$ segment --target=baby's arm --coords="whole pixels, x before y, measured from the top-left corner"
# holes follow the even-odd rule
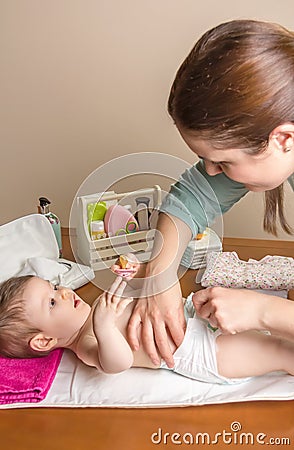
[[[132,366],[133,362],[133,353],[127,341],[117,327],[117,320],[123,313],[129,303],[134,300],[131,298],[123,298],[121,297],[125,288],[126,284],[119,276],[110,288],[110,292],[105,292],[100,296],[93,312],[93,328],[98,344],[98,360],[103,371],[107,373],[115,373],[123,371]]]
[[[274,336],[270,336],[256,331],[248,331],[231,335],[221,335],[216,338],[216,351],[218,370],[221,375],[230,378],[239,378],[263,375],[263,374],[275,371],[286,371],[294,376],[294,343]]]

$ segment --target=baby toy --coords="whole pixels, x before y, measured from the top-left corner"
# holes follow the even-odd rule
[[[109,207],[105,215],[104,219],[105,231],[109,237],[116,236],[123,234],[128,234],[133,233],[139,230],[138,224],[136,220],[130,211],[125,207],[121,205],[117,204]]]

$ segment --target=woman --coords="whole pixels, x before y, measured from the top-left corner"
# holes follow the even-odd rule
[[[173,364],[173,358],[167,342],[167,333],[171,335],[177,346],[183,340],[185,324],[181,302],[181,292],[177,276],[177,270],[183,253],[190,239],[205,228],[218,215],[226,212],[249,191],[265,191],[264,230],[277,235],[277,218],[286,233],[292,233],[283,212],[283,183],[288,180],[294,190],[294,33],[276,24],[249,20],[237,20],[222,24],[204,34],[196,44],[179,69],[171,89],[168,105],[169,112],[182,137],[192,151],[200,158],[200,162],[184,173],[172,189],[162,205],[157,227],[162,239],[157,238],[154,247],[154,257],[147,266],[146,298],[139,301],[129,323],[129,338],[134,350],[139,346],[136,336],[137,327],[142,323],[144,345],[152,361],[157,364],[160,353],[170,368]],[[258,294],[243,290],[236,292],[219,288],[209,288],[194,295],[194,304],[199,314],[224,331],[233,333],[253,328],[260,329],[266,327],[287,337],[294,338],[294,332],[289,323],[293,323],[294,304],[264,294],[258,303]]]

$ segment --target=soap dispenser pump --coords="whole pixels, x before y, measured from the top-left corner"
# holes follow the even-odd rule
[[[39,212],[45,216],[49,221],[52,227],[58,244],[59,252],[59,257],[63,256],[62,255],[62,245],[61,230],[61,226],[59,218],[52,212],[50,211],[49,206],[52,203],[45,197],[40,197],[39,200]]]

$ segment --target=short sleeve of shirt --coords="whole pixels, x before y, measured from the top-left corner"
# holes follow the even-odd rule
[[[290,185],[291,186],[293,191],[294,191],[294,174],[292,174],[288,179],[288,181]]]
[[[227,211],[247,193],[248,189],[242,184],[234,181],[229,178],[223,173],[213,176],[209,176],[206,171],[203,161],[201,160],[183,173],[175,184],[172,185],[170,191],[164,199],[160,208],[160,211],[174,216],[185,222],[190,227],[193,236],[203,231],[207,226],[211,226],[217,217],[223,214]]]
[[[229,178],[223,173],[213,176],[209,176],[206,171],[204,163],[201,159],[199,162],[184,172],[176,183],[172,185],[170,191],[163,201],[159,211],[161,211],[177,217],[189,226],[194,236],[213,224],[217,216],[225,213],[247,193],[248,189],[242,184],[234,181]],[[294,173],[287,179],[294,192]]]

